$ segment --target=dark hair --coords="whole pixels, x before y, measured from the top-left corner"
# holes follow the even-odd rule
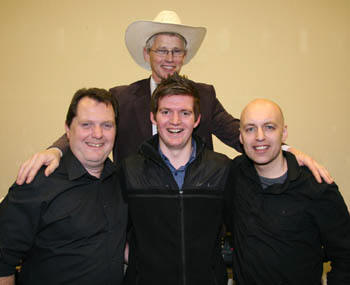
[[[193,97],[194,101],[193,109],[196,121],[199,116],[200,112],[200,100],[198,92],[194,85],[192,81],[191,81],[185,76],[181,76],[176,72],[172,75],[168,76],[168,78],[162,80],[154,91],[151,98],[151,111],[155,117],[158,109],[159,100],[164,97],[168,95],[187,95]]]
[[[85,88],[84,88],[77,90],[73,97],[70,104],[66,117],[66,124],[69,128],[71,124],[73,119],[77,114],[77,109],[79,101],[85,97],[87,97],[101,103],[105,103],[107,105],[111,104],[113,108],[115,115],[115,122],[117,125],[118,111],[118,104],[110,92],[104,89],[96,88],[91,88],[87,89]]]

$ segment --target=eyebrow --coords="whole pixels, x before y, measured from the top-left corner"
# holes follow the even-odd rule
[[[262,126],[263,124],[263,126],[270,125],[274,125],[274,126],[278,125],[278,123],[271,121],[266,121],[268,122],[263,122]],[[242,126],[243,128],[250,127],[254,127],[258,125],[255,123],[245,123],[247,124],[243,124]]]
[[[252,123],[249,123],[241,125],[244,127],[251,126],[255,126],[257,125]]]

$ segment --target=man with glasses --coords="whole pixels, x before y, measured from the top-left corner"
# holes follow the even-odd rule
[[[113,152],[114,160],[120,160],[137,151],[140,144],[157,132],[156,128],[149,119],[150,101],[152,93],[161,80],[176,72],[180,72],[182,65],[187,64],[194,56],[198,50],[206,34],[206,29],[202,27],[194,27],[182,24],[177,14],[172,11],[161,11],[153,21],[136,21],[129,25],[126,31],[125,38],[126,45],[133,59],[142,67],[151,71],[151,77],[133,83],[129,85],[113,87],[110,91],[118,100],[120,108],[117,137]],[[196,128],[195,133],[205,141],[208,148],[213,149],[212,133],[224,143],[234,148],[238,151],[242,151],[239,140],[239,120],[229,115],[218,100],[213,86],[201,83],[194,83],[200,97],[201,119],[200,125]],[[33,178],[40,167],[44,164],[48,166],[45,172],[47,176],[57,167],[62,154],[60,150],[64,153],[68,145],[66,137],[62,136],[59,140],[54,143],[53,147],[38,153],[22,165],[16,182],[21,185],[25,180],[28,184]],[[291,148],[289,150],[296,154],[299,163],[307,165],[313,173],[320,183],[322,178],[331,183],[332,179],[326,169],[318,164],[310,157],[295,149]]]

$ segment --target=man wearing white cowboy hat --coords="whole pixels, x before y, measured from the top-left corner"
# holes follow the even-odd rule
[[[188,63],[197,52],[207,31],[204,27],[194,27],[182,24],[177,14],[172,11],[161,11],[153,21],[137,21],[130,24],[127,29],[125,35],[126,46],[135,62],[144,68],[151,70],[151,77],[133,83],[129,85],[115,87],[110,90],[117,99],[120,107],[117,137],[113,152],[114,160],[120,160],[137,151],[141,143],[156,133],[156,128],[151,122],[149,118],[151,94],[162,79],[175,72],[180,72],[182,65]],[[232,117],[226,111],[218,100],[213,86],[201,83],[194,83],[199,92],[201,113],[201,122],[194,133],[204,139],[208,148],[213,150],[212,133],[226,144],[241,152],[241,146],[239,140],[239,120]],[[64,152],[68,147],[67,137],[63,136],[54,143],[53,147],[38,153],[21,165],[16,183],[31,182],[42,165],[48,165],[45,172],[48,176],[58,165],[62,154],[60,150]],[[312,158],[293,148],[288,149],[297,156],[299,163],[308,166],[320,183],[322,178],[328,183],[332,182],[332,178],[324,167],[318,164]]]

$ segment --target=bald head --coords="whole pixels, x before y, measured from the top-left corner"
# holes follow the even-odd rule
[[[287,129],[284,123],[283,115],[280,107],[275,103],[266,99],[256,99],[249,103],[244,109],[241,114],[240,131],[240,140],[243,145],[246,154],[254,163],[259,175],[266,177],[278,177],[282,170],[281,168],[283,157],[281,149],[281,144],[287,139]]]
[[[266,99],[256,99],[247,104],[246,106],[243,110],[240,117],[240,127],[242,128],[246,122],[247,119],[261,119],[262,115],[266,120],[269,117],[274,117],[279,121],[281,125],[284,125],[284,117],[281,108],[277,104],[270,100]]]

